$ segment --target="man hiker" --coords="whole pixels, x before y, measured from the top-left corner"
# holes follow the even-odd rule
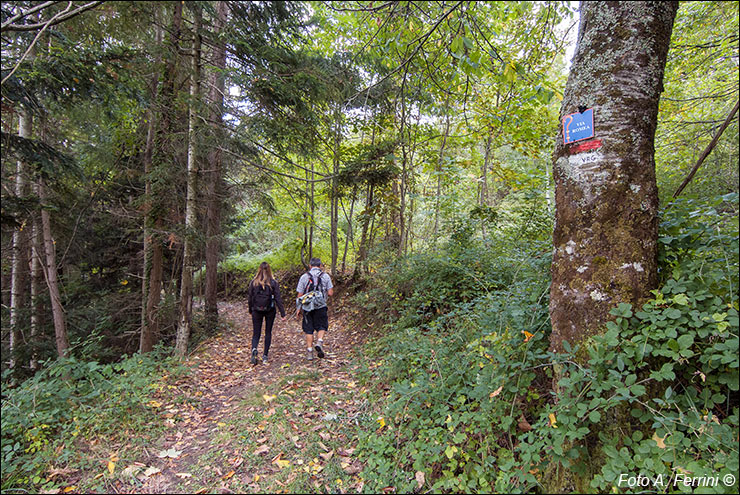
[[[303,274],[298,281],[297,290],[298,296],[296,302],[297,309],[296,318],[303,311],[302,325],[307,349],[307,359],[312,361],[314,349],[319,358],[324,358],[323,338],[328,328],[328,314],[327,301],[329,296],[333,296],[333,286],[330,275],[324,272],[320,268],[322,264],[320,258],[311,258],[309,271]],[[317,340],[314,345],[314,332],[317,332]]]

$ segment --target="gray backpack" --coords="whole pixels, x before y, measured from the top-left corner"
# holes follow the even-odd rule
[[[297,298],[298,303],[304,312],[308,312],[326,307],[327,305],[326,299],[321,289],[322,278],[320,273],[318,277],[318,282],[314,285],[313,277],[310,272],[306,272],[309,278],[306,288],[306,292],[301,296]]]

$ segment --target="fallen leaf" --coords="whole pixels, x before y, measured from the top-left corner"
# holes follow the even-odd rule
[[[319,456],[323,458],[325,461],[329,461],[332,457],[334,455],[334,451],[332,449],[332,451],[325,453],[319,453]]]
[[[325,441],[329,441],[331,437],[332,436],[328,433],[324,432],[319,432],[319,436]]]
[[[557,423],[556,417],[554,413],[550,413],[548,416],[549,418],[550,426],[554,428],[558,428]]]
[[[266,437],[262,437],[258,439],[257,438],[257,443],[261,444],[266,442],[269,439]]]
[[[488,396],[491,398],[493,398],[497,396],[502,392],[503,388],[503,386],[501,386],[498,388]]]
[[[384,418],[381,416],[382,417],[378,417],[376,420],[380,425],[381,429],[382,428],[386,425]]]
[[[110,474],[114,474],[113,473],[115,469],[115,462],[111,461],[108,461],[107,466],[107,468]]]
[[[176,476],[183,479],[192,477],[192,474],[190,473],[175,473],[175,477]]]
[[[161,469],[158,468],[153,466],[149,466],[144,472],[144,476],[149,477],[153,476],[153,475],[161,473]]]
[[[141,466],[137,466],[132,464],[132,465],[127,466],[122,472],[122,476],[127,477],[134,477],[142,468]]]
[[[327,451],[331,450],[326,445],[319,441],[317,444],[322,450]]]
[[[281,469],[289,466],[290,465],[290,461],[288,460],[281,459],[277,459],[272,462],[281,468]]]
[[[269,395],[265,394],[262,396],[265,401],[265,402],[269,403],[277,397],[274,395]]]
[[[194,492],[195,495],[199,495],[207,492],[209,488],[205,487],[198,490],[199,491]]]
[[[526,432],[533,430],[531,425],[523,414],[522,413],[518,419],[518,426],[521,431]]]
[[[256,455],[259,455],[267,453],[270,450],[268,445],[262,445],[254,451],[255,456]]]
[[[182,454],[182,451],[179,451],[173,448],[168,449],[164,450],[157,454],[157,457],[162,458],[167,458],[167,457],[176,459],[177,458]]]
[[[657,435],[657,432],[654,432],[652,438],[656,443],[659,448],[664,449],[666,448],[665,439],[666,439],[668,435],[667,434],[663,437],[662,438]]]
[[[223,480],[226,480],[232,477],[235,473],[234,469],[222,477]]]
[[[347,457],[351,457],[355,451],[355,448],[351,448],[347,449],[339,448],[337,452],[341,456]]]
[[[534,335],[534,334],[524,330],[522,332],[525,336],[524,342],[528,342]]]
[[[425,482],[425,476],[424,472],[418,470],[415,474],[415,478],[417,482],[417,486],[419,490],[422,488]]]
[[[77,487],[76,485],[72,485],[72,486],[65,487],[63,490],[64,493],[68,493],[73,491],[77,489]]]

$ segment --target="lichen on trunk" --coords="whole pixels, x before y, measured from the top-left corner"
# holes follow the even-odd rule
[[[677,2],[582,2],[578,43],[561,107],[561,127],[553,157],[556,209],[550,311],[553,330],[550,341],[552,350],[563,351],[563,340],[575,345],[601,329],[610,316],[608,312],[620,302],[639,303],[657,283],[658,196],[655,176],[654,139],[664,69]],[[598,148],[578,153],[573,144],[563,144],[562,117],[585,109],[593,107],[595,136],[602,144]]]

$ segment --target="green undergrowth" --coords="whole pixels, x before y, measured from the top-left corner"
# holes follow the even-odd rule
[[[660,287],[640,309],[623,303],[612,311],[615,318],[605,333],[559,355],[549,352],[548,286],[549,260],[531,240],[525,247],[512,241],[483,245],[452,243],[438,253],[407,258],[377,275],[373,295],[358,295],[357,302],[389,316],[383,336],[369,344],[363,374],[366,383],[382,383],[372,397],[386,426],[380,431],[361,432],[359,449],[371,491],[390,486],[403,493],[422,489],[445,492],[641,492],[646,487],[635,484],[638,473],[651,478],[653,492],[735,492],[738,485],[725,486],[723,476],[738,471],[738,244],[737,195],[728,195],[711,204],[680,201],[662,214],[660,241]]]
[[[302,273],[301,251],[302,241],[298,239],[292,239],[284,242],[280,245],[259,253],[249,252],[235,253],[228,256],[219,263],[219,290],[226,298],[241,297],[246,295],[248,286],[263,261],[269,263],[274,274],[281,272],[287,273],[291,277],[297,273]],[[330,248],[326,242],[318,242],[313,249],[313,256],[326,260],[330,259]],[[282,291],[288,291],[294,289],[292,277],[289,282],[287,279],[279,279]],[[198,284],[203,282],[205,271],[201,270],[196,274],[195,283]]]
[[[114,455],[121,457],[119,462],[134,461],[142,447],[161,433],[163,426],[152,408],[147,405],[150,396],[159,386],[159,382],[165,374],[174,375],[185,372],[161,347],[154,352],[144,355],[136,354],[113,364],[82,361],[74,358],[61,359],[50,363],[35,375],[15,388],[3,389],[2,410],[2,492],[15,490],[26,492],[57,489],[54,472],[68,475],[77,471],[90,470],[104,471],[108,460]]]

